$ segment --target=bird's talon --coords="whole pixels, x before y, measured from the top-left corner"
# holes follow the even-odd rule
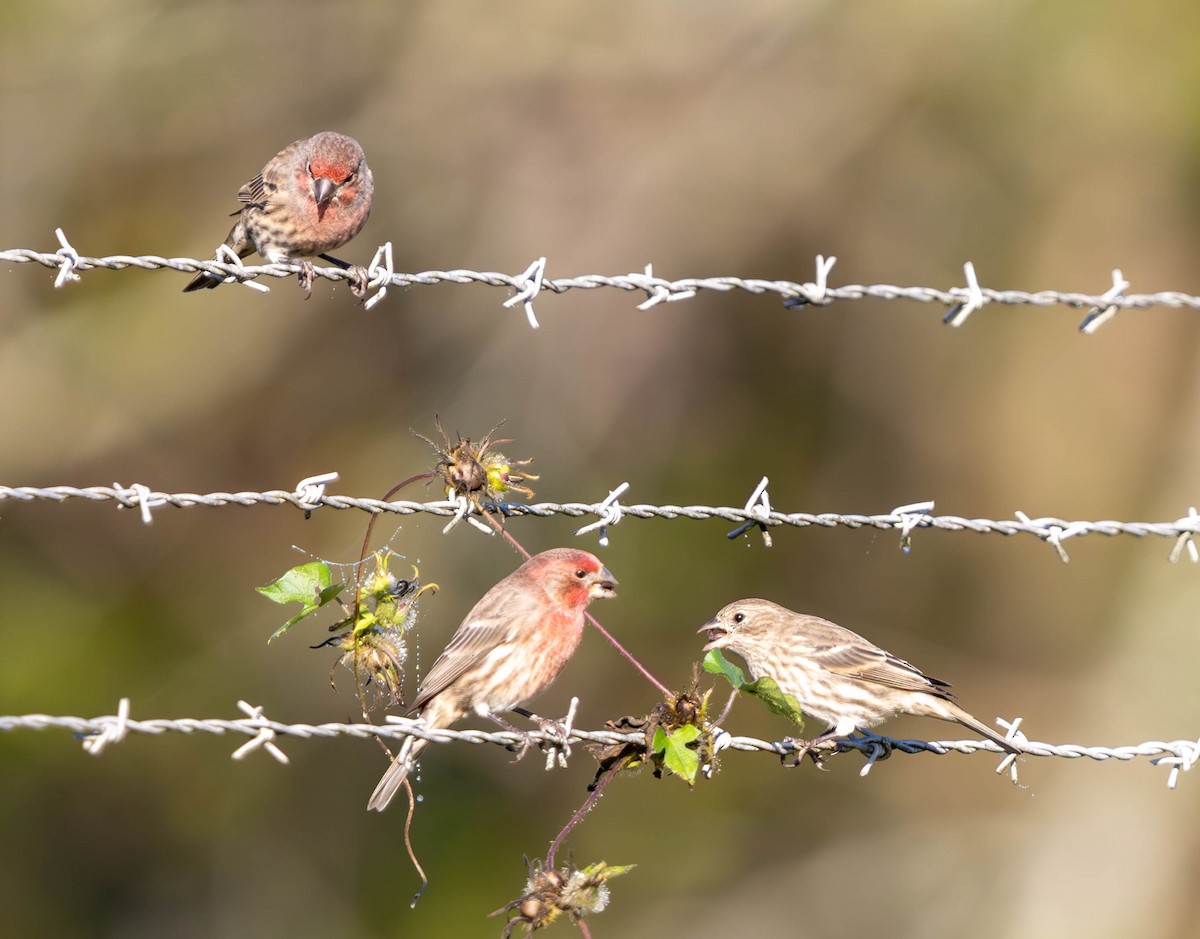
[[[520,762],[534,745],[535,742],[529,734],[521,733],[521,738],[519,743],[515,742],[505,747],[511,752],[515,752],[516,755],[512,763]]]
[[[306,299],[311,296],[313,281],[314,283],[314,267],[311,261],[304,260],[301,269],[298,275],[298,282],[301,289],[305,291]]]
[[[781,755],[781,763],[786,766],[794,768],[800,765],[805,755],[810,753],[810,744],[806,741],[802,739],[790,736],[783,738],[782,743],[785,745],[790,745],[796,749],[791,752],[784,751]]]
[[[360,265],[350,267],[348,271],[350,288],[354,297],[363,301],[366,297],[369,279],[368,272],[366,268]]]

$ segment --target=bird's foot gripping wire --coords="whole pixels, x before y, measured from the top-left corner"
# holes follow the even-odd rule
[[[369,283],[369,275],[366,267],[359,265],[355,265],[348,268],[349,279],[349,283],[352,294],[355,298],[361,301],[365,300]]]
[[[806,756],[811,760],[816,768],[823,771],[828,769],[825,763],[826,756],[842,751],[841,741],[848,738],[840,738],[832,732],[827,732],[809,740],[793,737],[785,737],[781,742],[786,746],[791,746],[793,750],[784,750],[780,753],[781,763],[786,766],[793,767],[799,766]]]
[[[300,288],[305,292],[306,299],[311,296],[314,279],[314,264],[309,260],[302,261],[300,270],[297,275]]]
[[[534,722],[544,737],[538,744],[547,754],[547,770],[552,769],[557,761],[558,765],[565,767],[570,753],[570,737],[578,704],[578,698],[572,698],[567,714],[561,721],[545,718],[519,707],[512,710]],[[524,734],[524,743],[517,757],[518,761],[535,741],[530,735]]]
[[[485,715],[504,730],[516,736],[518,740],[506,745],[506,749],[517,754],[513,762],[521,760],[535,743],[531,734],[517,727],[502,716],[494,712]],[[525,709],[513,708],[519,713]],[[531,716],[528,711],[524,714]]]
[[[826,770],[823,759],[817,748],[824,743],[824,739],[820,737],[809,740],[789,736],[780,741],[786,746],[791,746],[793,750],[783,750],[780,754],[781,763],[792,768],[799,766],[802,762],[805,756],[809,757],[817,768],[821,770]]]

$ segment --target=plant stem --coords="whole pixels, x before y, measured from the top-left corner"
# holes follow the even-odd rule
[[[615,776],[622,766],[619,760],[603,774],[584,802],[552,842],[546,857],[544,870],[553,870],[555,857],[558,851],[566,837],[591,809],[602,794],[606,786]]]

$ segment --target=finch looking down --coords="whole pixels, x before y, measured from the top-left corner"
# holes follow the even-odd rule
[[[596,556],[581,550],[559,547],[534,556],[490,589],[470,611],[428,673],[408,714],[419,714],[428,729],[446,728],[470,712],[492,720],[508,729],[514,728],[498,713],[513,709],[542,692],[552,683],[580,643],[586,607],[593,597],[614,597],[617,581]],[[368,802],[368,810],[383,811],[399,788],[427,743],[419,737],[407,736]]]
[[[920,670],[855,633],[816,616],[798,613],[764,599],[746,599],[727,605],[701,629],[709,640],[702,650],[729,649],[746,661],[752,680],[769,675],[783,692],[796,698],[803,713],[827,724],[825,732],[804,744],[797,758],[824,740],[849,735],[858,727],[868,728],[901,713],[933,717],[962,724],[1013,754],[1023,752],[1012,742],[985,725],[956,704],[946,682],[925,676]]]
[[[256,251],[270,262],[321,256],[351,240],[365,225],[372,206],[373,178],[360,145],[351,137],[332,132],[322,132],[288,145],[267,163],[259,174],[239,189],[237,197],[243,206],[224,244],[241,259]],[[223,282],[222,276],[201,271],[184,287],[184,292],[216,287]]]

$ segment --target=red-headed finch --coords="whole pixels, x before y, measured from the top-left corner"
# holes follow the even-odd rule
[[[553,682],[579,644],[584,624],[584,612],[592,597],[614,597],[617,581],[597,557],[585,551],[562,547],[535,555],[490,589],[469,612],[429,672],[408,713],[420,715],[428,729],[446,728],[470,712],[510,727],[500,714],[538,695]],[[382,811],[399,789],[427,741],[407,736],[368,802],[368,810]]]
[[[956,704],[946,682],[925,676],[920,670],[855,633],[816,616],[798,613],[764,599],[746,599],[727,605],[701,629],[709,639],[703,650],[728,649],[746,661],[752,680],[769,675],[783,692],[796,698],[803,713],[827,724],[825,732],[805,745],[805,750],[829,738],[846,736],[859,727],[868,728],[901,713],[933,717],[962,724],[1013,754],[1021,749]]]
[[[373,178],[357,140],[335,132],[322,132],[289,144],[267,163],[259,174],[239,189],[238,200],[244,205],[224,244],[241,259],[256,251],[270,262],[319,256],[348,242],[363,228],[372,206]],[[215,287],[222,283],[222,277],[202,271],[184,288],[184,292]]]

